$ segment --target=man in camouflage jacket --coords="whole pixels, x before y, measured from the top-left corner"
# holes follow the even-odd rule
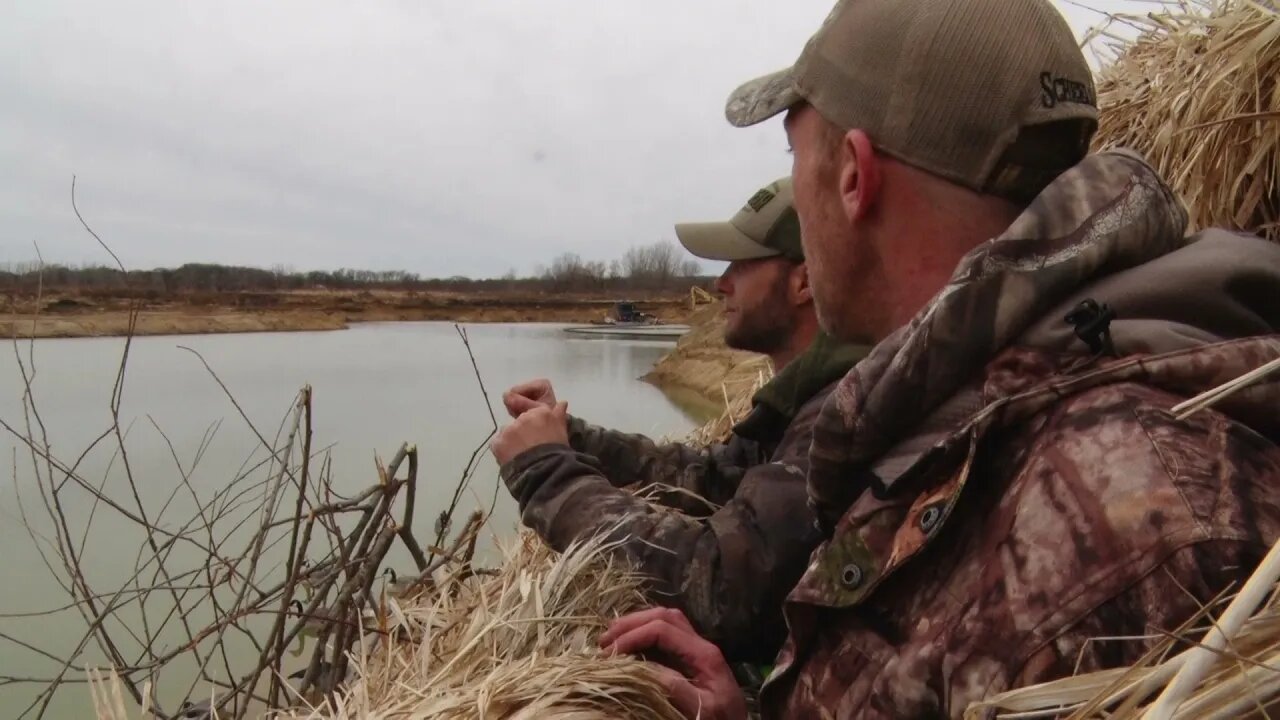
[[[865,718],[960,717],[976,701],[1010,688],[1133,662],[1220,593],[1243,581],[1280,533],[1280,380],[1262,381],[1192,415],[1174,412],[1174,405],[1280,357],[1280,248],[1255,237],[1210,229],[1187,236],[1186,213],[1170,189],[1141,157],[1121,150],[1085,156],[1096,118],[1090,73],[1065,23],[1046,0],[852,0],[839,4],[793,68],[740,88],[729,100],[730,121],[745,126],[784,111],[806,251],[822,326],[838,336],[867,331],[879,343],[832,391],[815,425],[807,489],[824,538],[785,604],[789,636],[760,698],[766,717]],[[716,651],[667,609],[619,619],[600,640],[624,653],[660,649],[676,671],[665,675],[673,700],[692,717],[737,718],[746,710]],[[881,299],[875,313],[862,293]]]
[[[781,612],[783,597],[799,577],[819,536],[806,501],[805,476],[813,422],[831,386],[866,352],[864,347],[838,344],[817,331],[789,180],[784,178],[758,191],[730,222],[677,225],[677,235],[686,248],[701,257],[732,262],[716,284],[726,303],[726,342],[730,347],[769,354],[778,374],[753,396],[753,410],[735,426],[727,443],[698,447],[605,429],[567,415],[547,380],[515,386],[503,398],[515,422],[496,438],[493,451],[501,464],[501,475],[519,505],[523,522],[558,550],[602,532],[618,542],[617,551],[651,579],[650,596],[659,603],[680,609],[733,660],[771,662],[785,634]],[[551,429],[548,435],[527,434],[532,429]]]

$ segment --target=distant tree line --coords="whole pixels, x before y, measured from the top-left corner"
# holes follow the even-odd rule
[[[169,295],[187,293],[256,292],[314,289],[482,290],[575,291],[664,291],[694,282],[705,284],[705,278],[697,278],[701,268],[671,241],[630,248],[620,259],[609,262],[584,260],[576,253],[562,253],[548,265],[539,267],[532,276],[520,277],[513,270],[497,279],[474,279],[466,277],[424,278],[416,273],[397,270],[384,271],[341,269],[330,271],[297,271],[284,266],[264,268],[193,263],[174,268],[127,271],[103,266],[77,267],[31,263],[0,263],[0,293],[30,295],[41,289],[90,294],[128,292]]]
[[[673,286],[676,281],[698,276],[700,265],[671,242],[659,242],[651,245],[631,248],[622,257],[607,264],[601,261],[585,261],[577,253],[562,253],[536,275],[555,290],[600,290],[614,288],[665,290]]]

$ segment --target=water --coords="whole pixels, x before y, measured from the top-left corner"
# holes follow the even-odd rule
[[[419,538],[425,538],[472,454],[491,429],[490,407],[502,424],[501,392],[513,383],[540,376],[549,378],[574,414],[627,431],[673,436],[690,430],[696,420],[640,378],[672,345],[667,342],[569,338],[555,325],[476,325],[467,328],[480,378],[489,392],[487,405],[464,346],[451,323],[379,323],[337,332],[163,337],[134,339],[128,357],[119,412],[127,457],[119,454],[114,436],[80,456],[111,424],[112,393],[125,344],[122,339],[45,340],[17,346],[23,363],[35,365],[34,398],[55,455],[89,482],[105,482],[106,493],[128,508],[135,502],[126,477],[126,459],[142,504],[152,519],[166,527],[192,515],[191,491],[205,499],[269,455],[257,436],[274,444],[301,385],[313,386],[314,450],[327,449],[336,491],[347,495],[375,483],[374,455],[389,459],[403,441],[417,444],[421,464],[416,516]],[[67,602],[21,521],[17,501],[20,493],[29,521],[43,537],[56,532],[37,495],[30,453],[12,434],[2,431],[5,471],[0,493],[0,613],[50,610]],[[73,489],[63,492],[73,537],[86,538],[83,558],[90,583],[103,590],[115,589],[134,573],[143,536],[118,514]],[[0,632],[62,656],[75,647],[85,627],[78,614],[65,613],[53,616],[0,617]],[[498,484],[496,464],[485,449],[462,508],[497,506],[490,526],[498,535],[516,527],[515,506]],[[23,434],[27,426],[21,405],[22,381],[12,344],[0,349],[0,418]],[[36,653],[0,639],[0,676],[45,677],[57,668]],[[60,691],[46,717],[85,717],[91,712],[86,688],[82,685]],[[18,717],[37,690],[20,684],[0,687],[0,718]],[[151,622],[173,606],[160,599],[147,607]],[[200,353],[236,401],[239,411],[198,357],[184,348]],[[99,663],[102,655],[90,650],[82,663]],[[83,673],[72,671],[67,678],[82,681]]]

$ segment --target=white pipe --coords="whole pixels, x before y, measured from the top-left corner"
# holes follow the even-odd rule
[[[1271,592],[1280,576],[1280,541],[1272,547],[1259,566],[1205,637],[1200,645],[1188,651],[1187,660],[1179,672],[1143,716],[1143,720],[1170,720],[1177,708],[1195,689],[1228,642],[1239,630]]]

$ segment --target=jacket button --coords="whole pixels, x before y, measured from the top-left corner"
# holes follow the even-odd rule
[[[927,534],[931,533],[938,525],[943,513],[943,503],[938,503],[925,508],[922,513],[919,521],[922,531]]]
[[[841,582],[849,589],[855,589],[861,584],[863,577],[863,570],[856,564],[848,564],[843,568],[841,576]]]

